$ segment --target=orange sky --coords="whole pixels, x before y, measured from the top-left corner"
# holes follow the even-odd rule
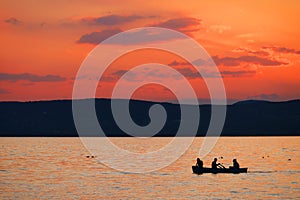
[[[114,33],[140,27],[151,26],[158,26],[173,29],[184,33],[192,37],[207,50],[217,65],[223,77],[227,96],[229,102],[237,100],[250,99],[261,99],[277,101],[300,98],[300,44],[299,35],[300,31],[299,16],[300,2],[295,0],[285,1],[197,1],[139,1],[98,1],[94,0],[82,1],[77,0],[69,1],[36,1],[32,0],[16,1],[0,1],[0,38],[1,51],[0,58],[0,101],[15,100],[21,101],[53,99],[70,99],[72,95],[73,82],[79,68],[84,59],[97,43]],[[180,57],[166,53],[151,51],[143,51],[124,56],[116,61],[107,72],[108,76],[113,76],[115,71],[126,70],[139,64],[154,62],[169,64],[175,61],[179,63],[185,62]],[[134,98],[155,100],[174,101],[174,96],[164,88],[153,85],[148,86],[135,91]],[[205,100],[209,98],[205,84],[201,78],[189,80],[195,89],[199,99]],[[97,96],[109,98],[115,82],[105,80],[98,85]],[[171,67],[178,70],[193,66],[179,64]],[[115,74],[114,80],[120,78]],[[172,83],[177,80],[169,79]]]

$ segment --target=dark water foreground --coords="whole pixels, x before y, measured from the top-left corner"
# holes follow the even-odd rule
[[[237,158],[241,166],[250,168],[247,174],[206,174],[200,175],[192,174],[191,167],[195,163],[203,138],[196,138],[193,144],[179,160],[165,168],[154,172],[143,174],[120,172],[105,166],[97,162],[96,158],[86,157],[91,156],[84,147],[79,138],[46,138],[38,137],[28,138],[1,138],[0,163],[0,199],[106,199],[110,198],[117,199],[131,199],[135,198],[146,199],[256,199],[268,198],[273,199],[291,199],[300,198],[300,137],[221,137],[212,152],[202,159],[205,166],[209,165],[214,157],[218,157],[220,162],[227,166],[231,164],[232,158]],[[137,153],[154,151],[164,147],[172,138],[165,137],[161,138],[157,137],[149,139],[127,138],[109,138],[113,143],[123,149]]]

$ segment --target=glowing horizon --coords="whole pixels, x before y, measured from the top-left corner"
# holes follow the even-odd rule
[[[8,1],[0,3],[3,11],[0,15],[1,39],[1,47],[0,96],[0,101],[20,101],[62,99],[71,99],[74,79],[81,64],[90,51],[101,41],[117,33],[134,28],[149,26],[163,27],[179,31],[193,38],[206,49],[218,67],[222,75],[228,99],[235,101],[246,99],[257,99],[278,101],[293,99],[299,99],[300,75],[300,47],[298,21],[300,1],[282,1],[251,1],[247,2],[241,1],[222,2],[218,1],[211,2],[191,1],[187,2],[177,1],[170,2],[159,1],[159,8],[156,1],[145,2],[141,5],[136,1],[129,1],[125,6],[117,1],[103,2],[95,1],[85,2],[75,1],[70,8],[68,0],[55,4],[50,1],[37,2],[29,0],[20,2]],[[197,90],[198,99],[209,99],[207,88],[201,78],[194,78],[190,66],[182,58],[166,53],[145,50],[126,55],[116,60],[107,73],[109,78],[100,83],[96,98],[110,98],[112,88],[116,80],[120,77],[121,73],[137,65],[150,62],[156,62],[168,65],[177,70],[185,71],[190,82]],[[164,88],[153,85],[149,85],[136,91],[133,98],[146,100],[173,101],[175,96]]]

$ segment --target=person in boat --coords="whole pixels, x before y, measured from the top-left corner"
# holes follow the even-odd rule
[[[240,166],[236,159],[233,159],[233,166],[232,166],[229,168],[235,169],[239,169],[240,167]]]
[[[214,159],[211,165],[212,169],[223,168],[224,169],[225,168],[221,163],[217,163],[217,158],[214,158]]]
[[[198,168],[203,168],[203,162],[204,161],[200,160],[200,158],[197,158],[196,166],[200,167]]]

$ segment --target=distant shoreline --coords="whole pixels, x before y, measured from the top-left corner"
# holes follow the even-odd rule
[[[74,124],[72,112],[72,100],[53,100],[49,101],[19,102],[0,102],[0,137],[79,137]],[[275,102],[251,100],[237,102],[231,105],[227,105],[227,115],[221,137],[246,136],[300,136],[300,100],[292,100],[280,102]],[[168,118],[164,127],[155,137],[172,137],[176,134],[181,120],[180,115],[180,105],[172,103],[144,101],[140,100],[130,100],[130,113],[133,119],[137,124],[142,126],[147,125],[150,121],[148,114],[150,107],[155,104],[159,104],[163,106],[168,114]],[[95,99],[95,106],[99,122],[107,137],[131,137],[117,127],[110,109],[111,101],[125,101],[121,99]],[[203,105],[185,105],[188,106],[199,106],[200,110],[200,120],[197,135],[201,137],[205,136],[210,122],[211,109],[211,105],[207,104]],[[190,132],[183,137],[188,137],[193,136]],[[89,101],[94,99],[85,99],[77,101]],[[88,134],[92,137],[98,135]]]
[[[255,99],[246,99],[242,100],[232,99],[226,102],[233,102],[231,103],[227,103],[228,106],[241,103],[261,102],[274,103],[284,103],[296,101],[300,101],[300,97],[299,99],[293,99],[278,101],[269,100]],[[73,99],[42,99],[40,100],[28,100],[20,101],[16,100],[0,101],[0,104],[5,103],[30,103],[49,102],[56,102],[69,101],[73,101]],[[128,101],[128,99],[117,98],[113,99],[107,98],[85,98],[81,99],[75,99],[75,101],[93,100],[98,101],[122,101],[124,100]],[[180,104],[173,101],[155,101],[136,99],[130,99],[130,101],[141,102],[146,102],[158,104],[172,104],[177,105]],[[210,103],[200,103],[202,99],[199,99],[199,104],[184,103],[183,105],[195,105],[202,106],[213,105]],[[204,101],[211,101],[208,99],[204,99]],[[215,105],[223,105],[221,104],[212,104]]]
[[[236,135],[234,136],[218,136],[222,138],[227,138],[244,137],[242,138],[265,137],[271,138],[274,137],[274,138],[281,137],[290,137],[288,138],[296,137],[300,137],[300,135],[275,135],[277,136],[270,135],[264,136],[256,135],[252,136],[250,135],[246,135],[238,136],[240,135]],[[80,138],[82,137],[76,136],[0,136],[0,138]],[[137,138],[139,137],[127,136],[109,136],[105,137],[100,137],[103,138]],[[154,136],[150,138],[172,138],[172,136]],[[195,138],[199,138],[214,137],[218,137],[216,136],[195,136]],[[181,138],[190,137],[194,137],[192,136],[184,136],[186,137],[178,136],[174,136],[177,137]],[[95,137],[93,136],[86,136],[89,137]]]

